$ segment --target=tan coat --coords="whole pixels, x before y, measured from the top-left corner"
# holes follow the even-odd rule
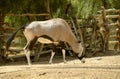
[[[63,41],[68,43],[72,48],[75,53],[79,53],[79,56],[81,56],[83,51],[83,48],[80,42],[79,44],[78,42],[70,27],[66,21],[62,19],[58,18],[54,19],[53,19],[45,21],[34,21],[27,26],[24,31],[24,34],[27,39],[27,41],[29,41],[33,39],[35,38],[33,37],[39,37],[43,35],[46,35],[53,39],[55,43],[56,42]]]

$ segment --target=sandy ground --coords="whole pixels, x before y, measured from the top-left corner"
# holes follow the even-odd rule
[[[73,57],[66,57],[67,61],[67,63],[63,63],[62,58],[63,57],[55,57],[53,60],[53,64],[48,64],[49,57],[41,57],[39,62],[34,62],[32,66],[30,67],[28,67],[27,63],[23,61],[20,61],[10,62],[6,64],[2,64],[0,67],[0,79],[120,79],[120,55],[116,55],[112,56],[108,56],[96,57],[86,58],[86,62],[85,63],[81,63],[77,58]]]

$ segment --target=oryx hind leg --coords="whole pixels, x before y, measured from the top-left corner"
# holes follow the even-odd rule
[[[25,49],[24,51],[27,59],[28,65],[31,66],[30,54],[30,50],[29,49]]]
[[[24,48],[24,52],[25,52],[28,63],[29,66],[31,66],[30,53],[31,49],[32,51],[33,46],[37,40],[37,37],[35,37],[35,38],[27,42],[26,46]]]
[[[26,56],[28,65],[31,66],[30,53],[30,48],[29,50],[30,42],[32,41],[27,41],[27,43],[24,48],[24,52]]]
[[[31,66],[30,53],[31,49],[32,51],[33,46],[37,40],[37,37],[35,37],[31,30],[32,29],[25,29],[24,32],[23,32],[26,38],[27,42],[26,46],[24,47],[24,51],[26,55],[27,61],[29,66]]]

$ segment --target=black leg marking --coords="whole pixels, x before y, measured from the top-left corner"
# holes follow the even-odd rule
[[[33,50],[32,49],[38,38],[36,36],[30,43],[28,47],[29,50]]]

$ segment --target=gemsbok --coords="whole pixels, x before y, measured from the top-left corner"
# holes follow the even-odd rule
[[[10,46],[12,41],[19,30],[24,29],[24,32],[23,32],[27,41],[27,42],[24,48],[24,52],[25,52],[29,67],[30,65],[31,67],[30,52],[32,50],[33,46],[36,42],[37,41],[39,40],[37,39],[43,36],[46,36],[52,39],[53,42],[65,42],[69,44],[74,52],[75,52],[76,56],[81,60],[83,57],[83,52],[84,48],[81,43],[82,42],[78,41],[71,29],[67,22],[64,20],[60,18],[55,18],[53,19],[52,19],[44,21],[34,21],[28,24],[24,25],[16,30],[10,37],[7,42],[6,45],[6,50],[8,50]]]

